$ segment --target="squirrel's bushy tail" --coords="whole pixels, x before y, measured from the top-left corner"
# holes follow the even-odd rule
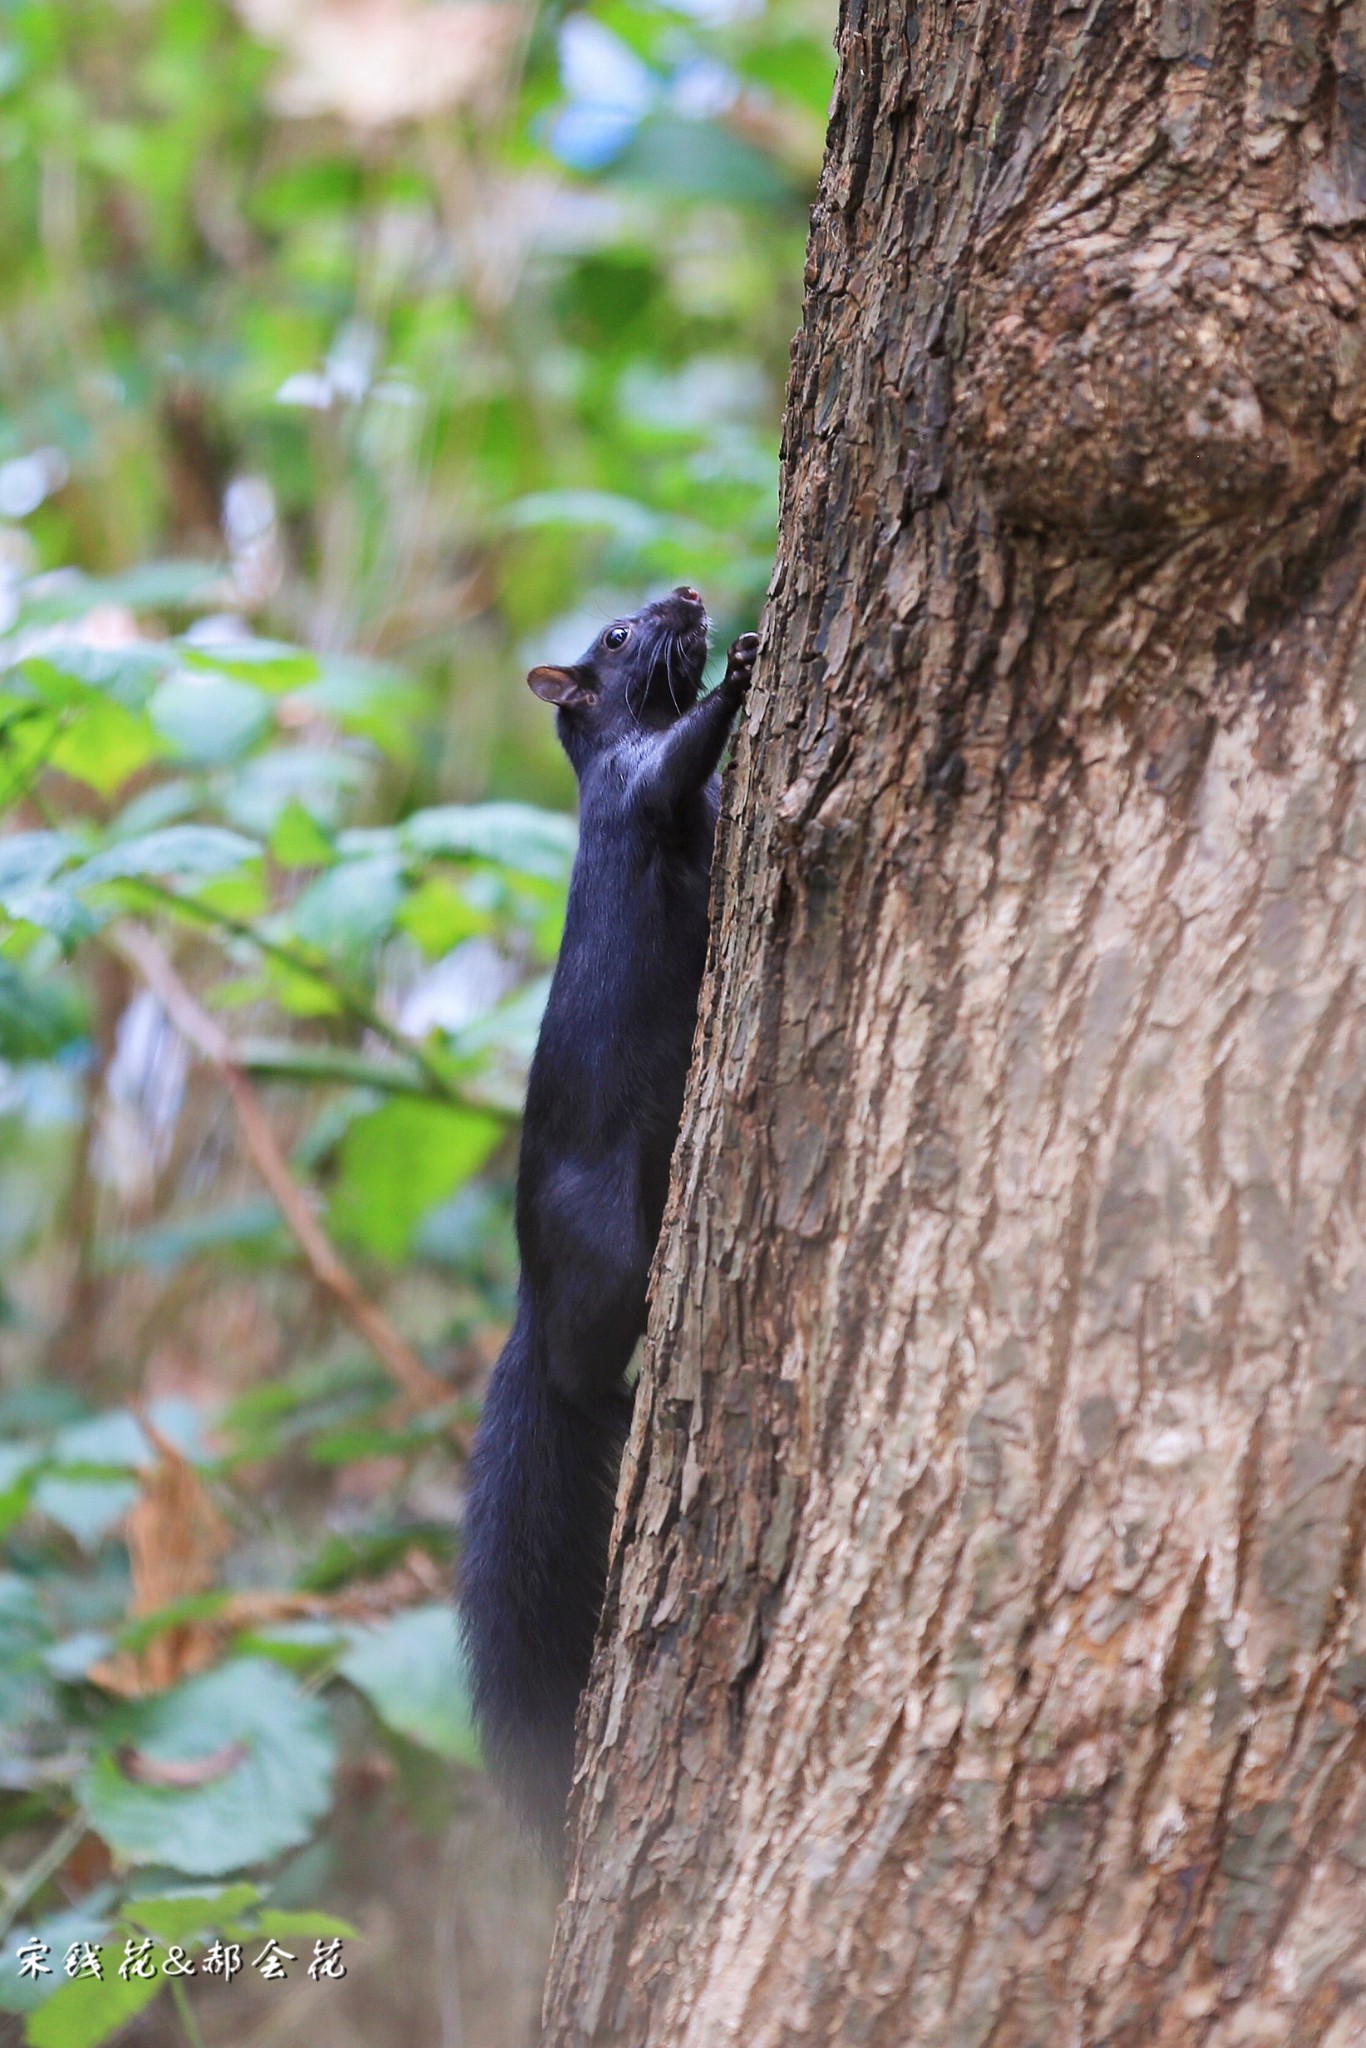
[[[487,1762],[520,1813],[559,1859],[563,1852],[563,1820],[572,1771],[576,1706],[588,1672],[603,1597],[617,1474],[633,1403],[625,1390],[591,1403],[571,1403],[555,1387],[537,1350],[526,1301],[492,1375],[470,1463],[460,1568],[461,1622],[476,1718]]]

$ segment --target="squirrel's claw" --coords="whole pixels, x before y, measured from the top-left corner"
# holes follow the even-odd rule
[[[759,635],[753,631],[740,635],[729,649],[727,659],[727,679],[733,683],[749,684],[759,647]]]

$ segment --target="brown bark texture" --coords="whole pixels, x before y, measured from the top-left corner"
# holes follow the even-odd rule
[[[1366,2041],[1366,546],[1361,449],[1366,410],[1366,5],[1307,0],[849,0],[785,432],[781,548],[722,834],[714,943],[594,1681],[581,1725],[576,1862],[547,1994],[551,2048],[816,2048],[1343,2048]]]

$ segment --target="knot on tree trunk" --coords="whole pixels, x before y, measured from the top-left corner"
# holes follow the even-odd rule
[[[1354,249],[1270,214],[1247,221],[1249,194],[1197,212],[1168,211],[1141,234],[1043,224],[977,292],[959,416],[961,442],[978,456],[989,488],[1009,523],[1023,529],[1076,536],[1088,548],[1134,554],[1217,524],[1258,531],[1318,497],[1359,459],[1366,408],[1366,352],[1355,316],[1360,280]]]
[[[1121,42],[1085,52],[1109,77],[1084,140],[1063,120],[1054,134],[1074,146],[1035,152],[1028,177],[1006,171],[967,294],[967,334],[956,426],[1009,524],[1112,555],[1142,554],[1214,530],[1228,569],[1306,508],[1332,496],[1359,462],[1366,416],[1366,348],[1361,321],[1366,243],[1366,49],[1356,10],[1270,0],[1254,9],[1199,0],[1162,0],[1131,18]]]

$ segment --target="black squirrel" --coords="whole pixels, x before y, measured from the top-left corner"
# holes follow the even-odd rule
[[[699,700],[710,622],[697,591],[684,586],[605,628],[572,667],[534,667],[527,679],[535,695],[558,707],[557,731],[580,785],[580,833],[563,938],[529,1078],[516,1189],[516,1226],[521,1268],[515,1324],[492,1374],[470,1462],[461,1556],[462,1625],[474,1710],[488,1764],[514,1805],[558,1861],[572,1767],[576,1706],[587,1677],[603,1598],[616,1481],[633,1405],[626,1370],[646,1323],[647,1289],[683,1102],[707,944],[710,868],[719,797],[716,771],[751,674],[759,641],[748,633],[733,643],[722,683]]]

